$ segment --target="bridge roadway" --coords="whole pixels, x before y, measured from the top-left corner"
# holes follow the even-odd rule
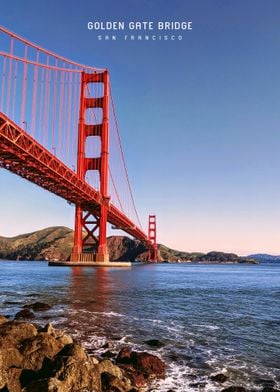
[[[84,211],[89,211],[99,217],[100,205],[106,202],[102,197],[100,193],[83,180],[79,179],[76,173],[69,168],[61,161],[0,111],[0,166],[61,197],[71,203],[80,203]],[[108,215],[108,222],[119,228],[139,240],[149,245],[149,241],[147,235],[138,227],[124,214],[117,208],[109,202]]]

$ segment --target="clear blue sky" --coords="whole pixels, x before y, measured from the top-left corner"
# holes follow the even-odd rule
[[[55,52],[83,63],[110,69],[115,101],[127,163],[137,204],[143,223],[146,223],[148,213],[156,213],[158,220],[158,241],[177,249],[206,251],[213,250],[233,251],[242,254],[262,251],[280,254],[280,126],[280,27],[279,22],[280,4],[279,0],[107,0],[65,0],[53,1],[15,0],[1,4],[0,24]],[[12,235],[52,225],[73,226],[73,209],[64,201],[8,173],[0,170],[0,235]],[[193,21],[193,30],[185,33],[182,41],[164,42],[99,42],[96,38],[97,34],[86,29],[88,20],[150,20]]]

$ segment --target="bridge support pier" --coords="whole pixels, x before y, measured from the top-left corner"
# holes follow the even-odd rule
[[[158,252],[156,238],[156,215],[149,215],[148,230],[148,238],[151,245],[150,246],[148,253],[148,261],[150,262],[154,262],[154,263],[158,261]]]
[[[85,180],[86,173],[90,170],[96,170],[99,172],[100,184],[100,202],[94,209],[89,211],[86,206],[79,203],[76,204],[75,222],[74,241],[74,245],[71,257],[71,261],[87,261],[100,262],[104,263],[109,262],[109,255],[107,247],[107,227],[108,211],[110,198],[108,195],[108,175],[109,141],[109,77],[108,72],[106,69],[104,72],[88,74],[82,71],[81,78],[80,113],[79,117],[78,138],[77,174],[80,179]],[[101,151],[99,157],[94,157],[86,156],[85,150],[87,138],[93,136],[100,138]],[[103,97],[87,97],[88,85],[89,84],[103,84]],[[89,108],[93,112],[92,123],[88,123],[88,115],[86,120],[86,112]],[[102,109],[102,119],[96,119],[100,116],[94,109]]]

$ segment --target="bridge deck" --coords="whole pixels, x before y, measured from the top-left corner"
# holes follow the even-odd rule
[[[33,138],[1,112],[0,113],[0,166],[61,197],[71,203],[81,203],[83,210],[92,212],[98,216],[99,214],[100,206],[104,201],[100,193],[78,177],[76,173],[70,169],[54,155],[41,145]],[[115,206],[109,203],[108,214],[108,221],[112,224],[120,228],[137,239],[149,243],[146,234]]]

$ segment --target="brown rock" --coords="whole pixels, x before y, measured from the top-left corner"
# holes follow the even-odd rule
[[[93,364],[91,365],[95,365],[99,364],[99,360],[95,357],[93,356],[89,356],[89,361]]]
[[[2,364],[1,360],[1,356],[0,359],[0,390],[2,390],[6,385],[8,380],[8,376],[7,372],[5,368]]]
[[[32,370],[26,369],[22,369],[20,377],[20,382],[22,387],[24,387],[28,385],[28,384],[41,378],[39,372],[37,372]]]
[[[211,376],[210,377],[211,380],[216,382],[223,383],[228,380],[228,377],[222,373],[221,373]]]
[[[69,392],[64,387],[62,382],[59,380],[55,378],[50,378],[48,379],[43,379],[35,381],[32,382],[22,389],[22,392]]]
[[[33,309],[31,310],[38,311],[44,311],[48,310],[52,308],[49,304],[41,302],[34,302],[36,303],[29,304],[24,306],[24,308]]]
[[[23,363],[23,368],[27,369],[38,370],[42,367],[42,364],[45,357],[53,359],[52,358],[62,349],[63,345],[60,341],[51,335],[47,333],[41,332],[43,333],[38,333],[38,335],[32,338],[25,340],[22,344],[20,351],[24,358]]]
[[[69,357],[70,356],[74,357],[77,361],[82,360],[87,360],[88,358],[87,354],[86,353],[81,345],[77,343],[72,343],[64,346],[61,351],[58,352],[57,356],[65,356]]]
[[[102,391],[111,392],[126,392],[131,391],[131,381],[127,378],[124,377],[121,379],[118,378],[109,373],[104,372],[101,376],[102,390]]]
[[[107,349],[112,349],[113,348],[113,344],[111,342],[107,342],[100,348]]]
[[[33,312],[32,312],[28,309],[24,309],[16,313],[15,318],[15,320],[24,319],[31,319],[35,318],[35,316]]]
[[[20,367],[22,363],[23,359],[23,358],[18,349],[14,347],[9,347],[7,348],[1,348],[0,351],[0,359],[3,369],[7,369],[11,367]]]
[[[50,334],[55,337],[58,341],[60,341],[62,345],[66,345],[74,343],[73,342],[73,340],[70,335],[67,334],[60,330],[57,330],[53,328],[51,324],[47,324],[44,328],[48,334]]]
[[[154,375],[158,377],[160,377],[164,376],[165,372],[165,364],[161,359],[154,355],[144,352],[136,353],[138,352],[132,352],[131,357],[132,363],[134,367],[138,372],[143,373],[145,377],[150,377],[148,376]]]
[[[144,387],[147,385],[147,380],[143,374],[142,373],[138,373],[134,371],[135,372],[128,372],[127,375],[130,379],[133,385],[134,385],[139,388]]]
[[[117,356],[116,361],[118,363],[122,364],[126,364],[131,363],[131,357],[132,351],[129,347],[125,347],[123,348],[122,348]]]
[[[104,373],[105,372],[110,374],[118,378],[122,378],[123,376],[122,370],[117,366],[113,364],[110,360],[102,360],[97,366],[97,368],[100,374]]]
[[[129,350],[123,350],[121,356],[129,358],[131,364],[123,364],[131,374],[130,378],[124,375],[124,371],[107,359],[99,362],[93,357],[89,357],[81,345],[73,342],[71,337],[58,330],[54,329],[50,324],[37,330],[34,325],[16,321],[0,323],[0,391],[13,392],[75,392],[79,391],[104,392],[137,392],[136,385],[145,385],[148,376],[162,374],[161,359],[146,353],[133,353]],[[103,384],[102,388],[101,377]]]
[[[117,354],[109,350],[108,350],[100,355],[102,356],[100,357],[105,358],[114,358],[116,355]]]
[[[0,315],[0,325],[8,321],[8,319],[4,316]]]
[[[8,391],[15,392],[21,392],[22,389],[20,381],[20,377],[22,370],[22,369],[15,368],[11,368],[7,370],[8,379],[7,384]]]
[[[62,389],[62,392],[75,391],[79,391],[84,389],[88,389],[93,392],[99,392],[101,387],[100,374],[97,368],[99,365],[92,365],[91,361],[87,360],[77,360],[73,357],[62,356],[58,356],[54,361],[50,369],[46,369],[47,372],[53,372],[52,376],[60,380],[64,389]]]
[[[156,347],[159,348],[164,346],[164,343],[157,339],[150,339],[144,342],[146,343],[146,344],[152,347]]]
[[[13,321],[8,321],[0,326],[0,348],[14,347],[21,343],[23,340],[31,338],[37,335],[37,330],[35,326],[31,324],[23,322]]]
[[[49,334],[53,335],[57,332],[56,331],[50,323],[46,324],[44,327],[40,327],[38,330],[38,332],[45,332]]]

